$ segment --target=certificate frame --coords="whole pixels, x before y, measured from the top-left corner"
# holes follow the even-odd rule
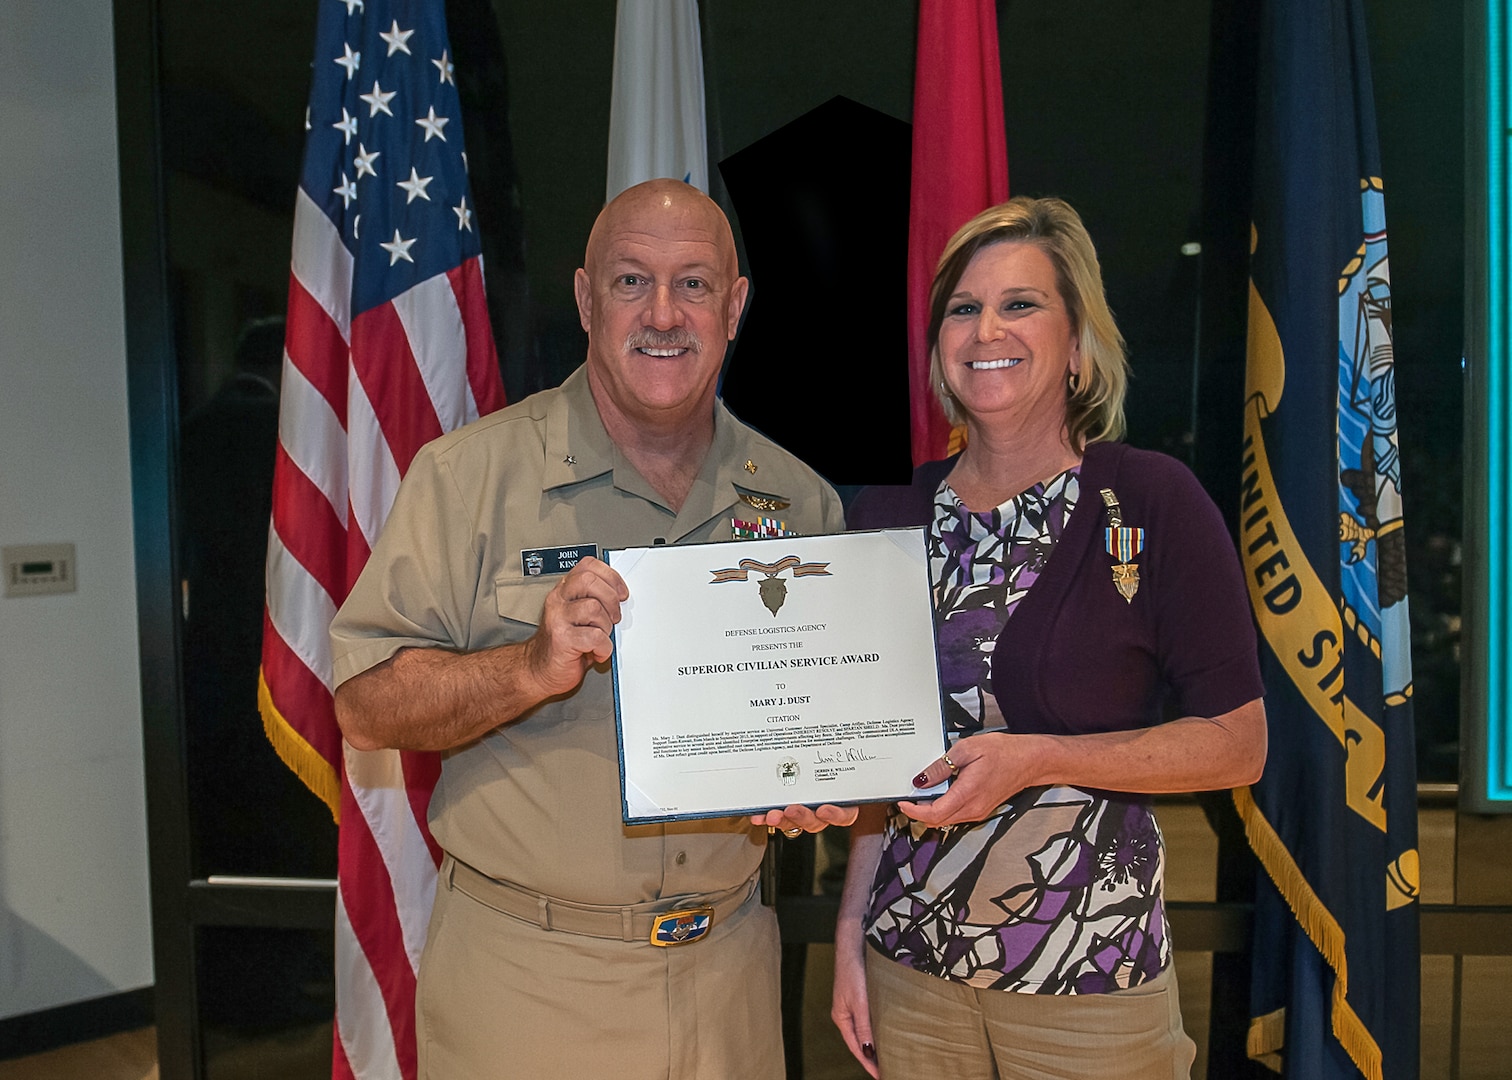
[[[613,632],[612,668],[623,821],[634,824],[746,815],[796,803],[845,805],[926,797],[945,788],[914,789],[911,778],[947,749],[925,529],[905,528],[812,536],[606,550],[604,560],[623,576],[630,593]]]

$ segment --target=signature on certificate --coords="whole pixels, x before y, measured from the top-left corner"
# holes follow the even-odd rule
[[[816,749],[814,764],[832,764],[836,763],[870,761],[877,759],[876,755],[867,750],[864,746],[858,745],[831,750]]]

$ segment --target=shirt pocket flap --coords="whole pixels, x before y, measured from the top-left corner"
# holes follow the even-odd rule
[[[532,633],[540,621],[546,596],[561,578],[557,576],[525,579],[515,578],[499,578],[494,582],[498,615],[507,622],[530,628]]]

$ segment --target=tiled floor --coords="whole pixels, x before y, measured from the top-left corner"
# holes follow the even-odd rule
[[[1512,957],[1464,957],[1457,977],[1454,957],[1429,956],[1422,960],[1422,1080],[1499,1080],[1512,1075],[1512,1013],[1506,988],[1512,984]],[[152,1028],[32,1057],[0,1063],[0,1080],[156,1080],[158,1074]],[[810,946],[805,997],[804,1043],[806,1080],[862,1080],[866,1075],[852,1059],[828,1018],[833,949],[825,945]],[[1163,803],[1158,812],[1168,845],[1168,896],[1181,900],[1212,900],[1216,843],[1196,805]],[[256,1062],[241,1062],[235,1052],[216,1054],[215,1080],[246,1080],[303,1075],[293,1062],[323,1061],[329,1046],[329,1029],[317,1029],[270,1048],[263,1043]],[[1454,813],[1450,810],[1428,810],[1420,817],[1423,899],[1431,904],[1454,901]],[[1177,952],[1185,1022],[1199,1048],[1194,1080],[1205,1080],[1207,1010],[1211,954]],[[1477,880],[1485,885],[1485,875],[1502,877],[1505,892],[1512,894],[1512,861],[1476,869]],[[1456,1008],[1459,1014],[1460,1061],[1457,1074],[1450,1067]]]

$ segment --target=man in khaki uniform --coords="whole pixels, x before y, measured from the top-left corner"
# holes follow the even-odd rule
[[[574,289],[589,343],[587,363],[561,385],[434,441],[414,459],[373,556],[332,626],[338,719],[351,745],[446,751],[428,818],[445,855],[420,976],[417,1009],[421,1075],[436,1080],[478,1077],[776,1078],[782,1076],[775,917],[759,903],[757,877],[767,830],[753,820],[729,819],[631,827],[622,825],[609,655],[611,630],[628,591],[617,574],[594,556],[605,548],[732,539],[733,521],[778,516],[798,534],[841,531],[842,507],[832,489],[807,467],[732,417],[715,398],[716,378],[748,293],[724,214],[699,191],[671,180],[631,188],[605,208],[594,227]],[[671,949],[650,943],[657,915],[704,905],[714,908],[713,927],[702,939]],[[789,808],[756,820],[795,829],[849,821],[854,810]]]

